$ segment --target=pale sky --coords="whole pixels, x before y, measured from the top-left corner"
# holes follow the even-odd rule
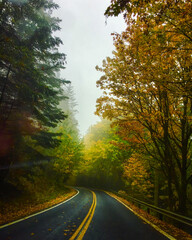
[[[95,111],[96,99],[102,95],[102,93],[96,86],[96,82],[102,74],[94,69],[96,65],[102,66],[102,60],[109,56],[111,56],[114,49],[111,33],[116,32],[121,33],[125,28],[125,24],[122,16],[118,17],[108,18],[106,25],[104,13],[106,9],[110,4],[110,0],[54,0],[61,8],[55,11],[54,10],[54,15],[60,18],[62,21],[60,25],[62,29],[57,35],[61,38],[64,44],[60,47],[60,51],[65,53],[67,56],[67,62],[66,69],[61,72],[61,77],[71,81],[73,88],[74,86],[75,97],[78,105],[77,107],[78,113],[76,117],[79,123],[79,128],[81,135],[85,134],[90,126],[96,123],[100,118],[93,114]]]

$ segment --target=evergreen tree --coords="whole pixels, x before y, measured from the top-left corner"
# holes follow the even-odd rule
[[[43,0],[15,1],[3,0],[0,4],[0,114],[0,166],[6,166],[19,159],[21,147],[24,141],[23,137],[27,135],[37,135],[33,137],[39,144],[48,147],[55,147],[58,143],[54,135],[48,132],[48,127],[55,127],[59,121],[65,118],[65,114],[58,107],[59,103],[63,97],[63,91],[61,87],[66,81],[57,77],[56,72],[63,67],[65,60],[65,55],[58,52],[58,46],[63,42],[57,37],[53,36],[53,32],[59,30],[59,19],[51,17],[52,10],[57,9],[58,5],[49,0]],[[6,172],[4,170],[0,172],[1,179],[4,179]]]

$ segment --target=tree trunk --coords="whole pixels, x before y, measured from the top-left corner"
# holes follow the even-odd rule
[[[172,183],[172,178],[171,169],[169,169],[168,184],[168,207],[170,211],[173,211],[174,205],[173,198]]]
[[[178,212],[183,215],[187,215],[187,209],[186,205],[187,201],[187,182],[185,176],[182,176],[181,181],[181,186],[179,194],[179,201]]]
[[[155,169],[155,177],[154,181],[155,185],[154,188],[154,205],[158,207],[159,205],[159,173],[157,169]]]
[[[5,180],[9,173],[9,166],[11,165],[10,160],[8,156],[4,156],[0,158],[0,184],[2,184],[6,181]]]

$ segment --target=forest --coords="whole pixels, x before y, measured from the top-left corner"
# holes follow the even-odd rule
[[[95,80],[98,88],[102,90],[102,95],[97,99],[95,115],[100,116],[101,121],[89,127],[88,133],[84,137],[80,136],[76,114],[76,102],[73,83],[61,77],[60,71],[66,67],[66,53],[60,53],[59,48],[63,41],[53,33],[60,30],[60,19],[52,16],[52,12],[60,6],[49,0],[11,1],[4,0],[0,1],[0,188],[0,208],[3,214],[8,205],[18,208],[17,202],[40,203],[53,199],[69,191],[66,186],[70,185],[96,188],[119,192],[123,192],[141,200],[186,216],[192,217],[192,85],[191,77],[192,69],[192,34],[191,1],[163,0],[154,1],[112,0],[105,13],[106,18],[123,14],[127,29],[121,33],[113,33],[114,52],[112,56],[106,58],[100,66],[96,66],[96,70],[102,74],[101,78]]]

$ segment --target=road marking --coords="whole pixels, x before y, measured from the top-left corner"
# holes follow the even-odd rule
[[[104,192],[113,198],[114,198],[122,204],[132,212],[144,221],[150,225],[154,228],[159,232],[165,236],[169,239],[172,240],[176,240],[176,239],[167,233],[165,232],[157,226],[149,221],[145,218],[137,213],[132,209],[120,200],[114,196],[113,196],[109,193],[105,191]]]
[[[78,228],[73,235],[69,240],[74,240],[76,237],[76,240],[82,240],[82,239],[86,232],[90,224],[94,214],[96,206],[96,196],[94,192],[92,191],[91,191],[93,195],[93,201],[88,213]]]
[[[28,219],[35,216],[43,213],[50,210],[55,208],[71,200],[79,194],[79,192],[76,188],[77,192],[75,195],[68,199],[52,207],[48,208],[44,210],[31,215],[25,217],[10,223],[0,226],[0,229],[4,228],[17,223]]]

